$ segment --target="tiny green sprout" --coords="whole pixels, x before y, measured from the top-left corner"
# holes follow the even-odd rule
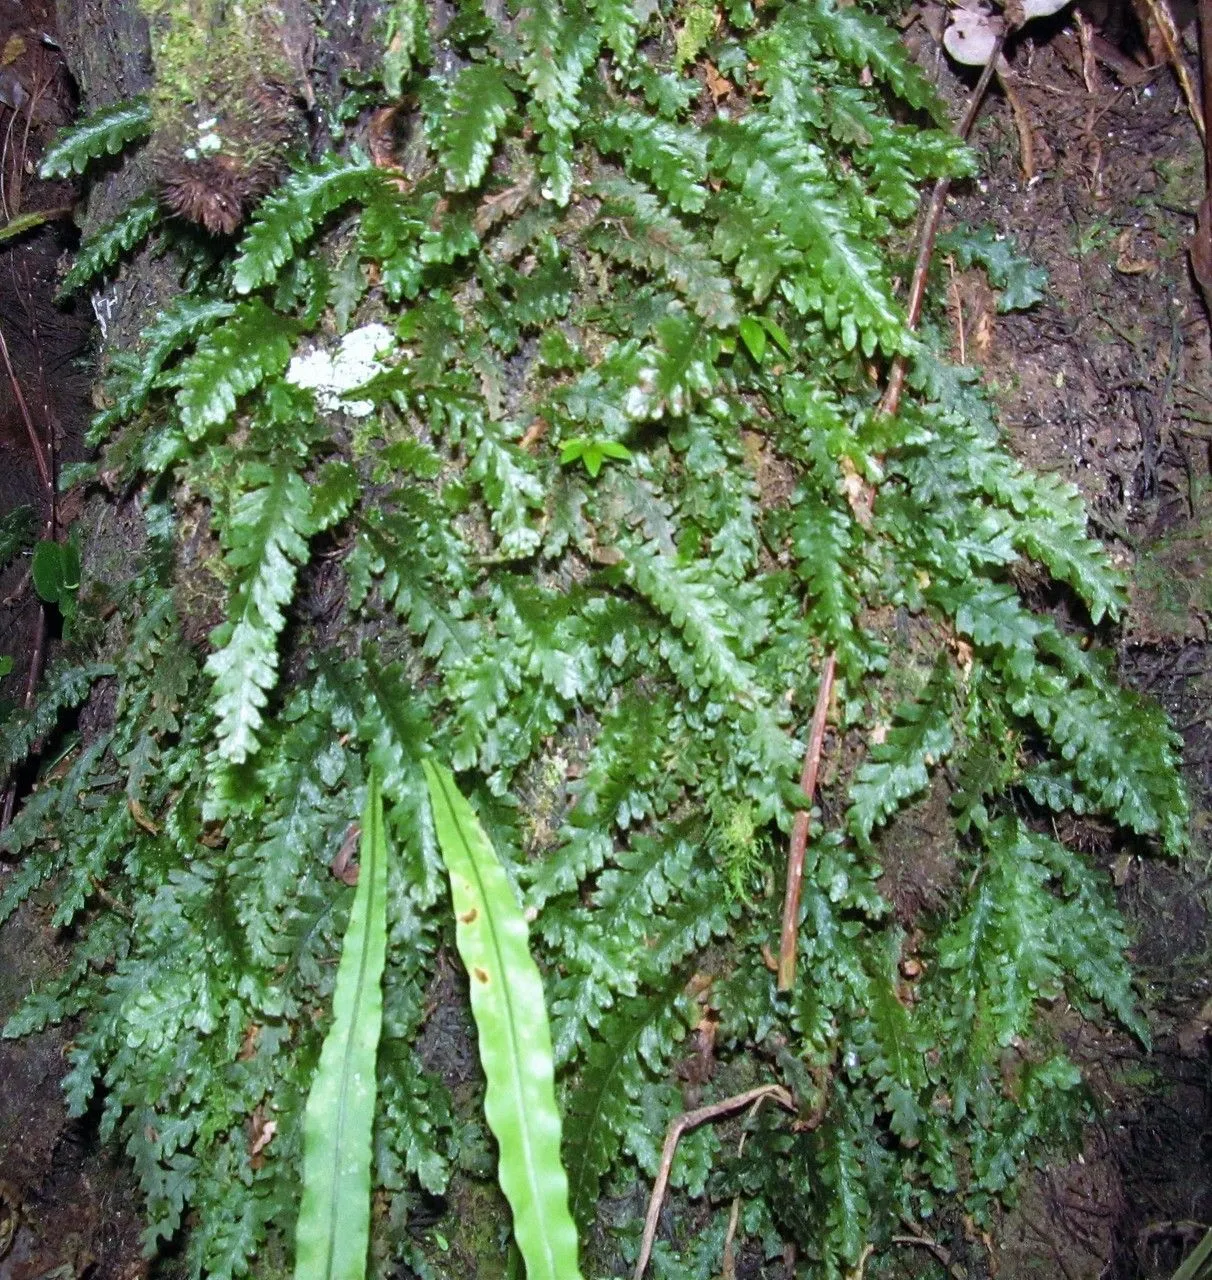
[[[597,478],[606,459],[611,459],[627,462],[632,458],[632,452],[624,445],[614,440],[578,436],[563,443],[561,454],[561,465],[567,465],[580,460],[591,477]]]
[[[74,615],[81,574],[81,565],[77,534],[74,530],[65,542],[42,540],[35,546],[32,561],[32,576],[35,589],[40,599],[47,603],[57,605],[64,617],[69,618]]]
[[[743,317],[739,324],[739,334],[745,346],[756,363],[760,365],[764,362],[768,339],[766,331],[758,320],[751,317]]]
[[[786,333],[778,323],[766,317],[757,318],[746,315],[739,323],[738,330],[741,340],[756,364],[760,365],[764,363],[769,338],[786,357],[791,355],[790,341]]]

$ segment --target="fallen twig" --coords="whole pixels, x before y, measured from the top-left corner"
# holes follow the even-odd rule
[[[1195,233],[1190,248],[1192,269],[1208,309],[1212,314],[1212,137],[1212,130],[1204,129],[1206,194],[1199,209]],[[1199,11],[1200,51],[1204,112],[1212,117],[1212,0],[1200,0]]]
[[[1200,109],[1199,99],[1183,54],[1181,34],[1168,6],[1163,0],[1137,0],[1147,16],[1147,40],[1154,59],[1166,61],[1174,72],[1190,116],[1203,142],[1207,140],[1204,116]]]
[[[649,1202],[641,1248],[634,1273],[634,1280],[641,1280],[651,1255],[660,1214],[678,1142],[685,1131],[731,1114],[763,1098],[771,1097],[789,1111],[795,1112],[795,1104],[789,1092],[781,1086],[772,1084],[758,1087],[718,1102],[681,1115],[670,1124],[662,1151],[660,1163]]]
[[[794,821],[790,844],[780,939],[777,987],[780,992],[786,992],[793,986],[795,977],[799,907],[804,863],[810,824],[810,817],[822,749],[826,721],[836,666],[835,655],[830,652],[822,674],[805,754],[800,786],[806,800],[805,807],[798,811]]]
[[[946,1248],[931,1238],[916,1233],[909,1235],[898,1235],[891,1238],[892,1244],[899,1244],[919,1246],[928,1249],[945,1268],[950,1268],[951,1262],[951,1254]]]
[[[41,440],[37,433],[20,385],[14,370],[2,329],[0,329],[0,351],[29,442],[40,479],[47,492],[50,512],[50,522],[52,529],[55,523],[54,514],[55,498],[54,485],[49,462]]]
[[[919,322],[933,249],[951,180],[945,177],[936,182],[923,218],[919,234],[919,247],[906,305],[906,321],[909,331],[915,331]],[[991,55],[983,70],[957,131],[959,138],[967,140],[1004,47],[1007,32],[1004,28],[998,35]],[[898,354],[893,361],[888,380],[879,408],[881,416],[896,417],[909,363],[903,354]]]

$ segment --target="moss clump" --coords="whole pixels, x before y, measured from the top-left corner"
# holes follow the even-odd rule
[[[291,149],[301,140],[303,119],[297,105],[305,94],[304,53],[311,32],[303,11],[262,0],[227,5],[215,0],[139,0],[150,26],[155,77],[153,93],[153,156],[164,202],[176,213],[219,233],[231,234],[240,224],[250,206],[277,183]]]

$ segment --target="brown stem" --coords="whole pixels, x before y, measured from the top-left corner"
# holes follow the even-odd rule
[[[934,245],[950,185],[950,178],[943,177],[936,182],[920,228],[918,252],[906,304],[906,321],[909,331],[915,331],[919,323]],[[1004,28],[997,38],[991,57],[983,70],[957,131],[959,138],[967,140],[1001,56],[1007,34]],[[894,358],[886,388],[880,403],[879,412],[883,416],[893,417],[897,414],[909,363],[903,353]]]
[[[29,441],[40,479],[47,493],[51,513],[50,522],[53,529],[55,498],[53,481],[49,465],[42,442],[38,435],[12,364],[2,328],[0,331],[0,350]]]
[[[670,1123],[663,1148],[657,1175],[650,1198],[640,1252],[634,1274],[634,1280],[641,1280],[650,1258],[662,1206],[678,1142],[682,1133],[705,1123],[731,1114],[762,1098],[772,1097],[788,1111],[795,1112],[795,1103],[788,1091],[780,1085],[764,1085],[682,1115]]]
[[[836,667],[835,655],[830,652],[822,674],[806,749],[800,786],[806,800],[805,807],[796,812],[790,843],[778,963],[778,990],[783,993],[791,989],[795,977],[799,907],[810,817],[823,745],[825,726]]]

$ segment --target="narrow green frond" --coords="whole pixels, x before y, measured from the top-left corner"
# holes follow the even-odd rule
[[[237,293],[246,294],[273,282],[295,249],[314,235],[323,219],[334,210],[355,199],[370,201],[379,187],[386,182],[386,178],[363,158],[344,159],[330,155],[311,168],[295,172],[283,186],[257,208],[239,245],[232,269],[232,283]]]
[[[949,755],[955,741],[951,721],[954,700],[953,681],[947,660],[940,659],[920,701],[899,706],[893,724],[887,731],[882,741],[872,746],[867,760],[858,768],[851,788],[852,806],[847,818],[847,826],[860,841],[867,842],[876,826],[886,821],[904,801],[924,790],[929,780],[929,771]]]
[[[277,682],[277,637],[285,623],[284,609],[293,597],[297,566],[307,559],[306,539],[313,529],[311,496],[301,477],[287,465],[271,467],[262,464],[250,468],[245,480],[247,487],[235,500],[223,530],[227,563],[236,580],[228,620],[212,637],[215,648],[205,666],[214,679],[214,708],[220,757],[239,764],[256,751],[268,694]]]
[[[285,369],[291,358],[293,341],[298,331],[298,323],[269,309],[260,299],[242,301],[223,322],[207,331],[198,341],[194,351],[172,375],[172,382],[179,388],[176,399],[184,432],[190,440],[198,440],[208,429],[224,424],[234,412],[239,398]]]
[[[526,924],[501,865],[469,804],[459,792],[449,771],[426,760],[424,765],[439,843],[449,872],[458,950],[467,970],[486,1088],[484,1115],[498,1143],[500,1184],[513,1212],[514,1235],[530,1280],[579,1280],[576,1230],[568,1206],[568,1182],[560,1157],[560,1118],[555,1104],[553,1058],[541,977],[528,949]]]
[[[499,133],[515,104],[514,96],[507,85],[505,69],[499,63],[485,62],[463,68],[451,88],[439,151],[450,187],[460,192],[477,187],[486,173]]]
[[[135,200],[122,212],[81,244],[70,269],[64,277],[59,292],[62,297],[70,294],[115,264],[122,255],[130,251],[144,240],[160,218],[159,203],[153,195],[145,195]]]
[[[151,132],[151,106],[144,96],[102,107],[83,120],[61,131],[44,155],[39,172],[44,179],[66,178],[84,172],[91,162],[120,151],[130,143],[145,137]]]
[[[303,1135],[303,1191],[296,1230],[295,1280],[362,1280],[366,1272],[370,1228],[372,1133],[376,1096],[376,1066],[383,1007],[381,984],[387,941],[387,848],[382,799],[373,769],[369,777],[360,839],[357,889],[342,947],[333,998],[333,1018],[308,1095]]]

